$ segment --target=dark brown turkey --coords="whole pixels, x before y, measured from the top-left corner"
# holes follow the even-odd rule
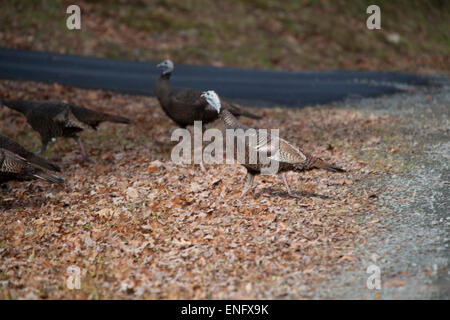
[[[8,182],[12,180],[23,181],[39,178],[52,183],[63,183],[63,180],[57,176],[46,172],[42,169],[46,169],[59,172],[60,168],[44,159],[28,151],[18,143],[6,136],[0,134],[0,183]]]
[[[282,138],[269,134],[264,130],[255,130],[241,124],[232,113],[225,109],[221,108],[221,102],[217,94],[213,91],[207,91],[202,94],[202,98],[208,103],[208,108],[215,111],[218,114],[226,129],[232,129],[236,131],[238,128],[249,133],[245,136],[236,135],[236,142],[234,145],[234,157],[238,160],[238,150],[237,146],[239,138],[246,147],[240,150],[246,153],[242,157],[243,161],[241,163],[247,170],[246,184],[242,193],[242,195],[246,194],[253,185],[254,177],[264,171],[275,174],[281,174],[289,195],[298,198],[298,196],[294,195],[289,186],[285,173],[289,171],[301,172],[316,169],[323,169],[333,172],[346,172],[342,168],[335,166],[300,149]],[[269,161],[264,161],[259,156],[259,152],[264,152]],[[257,157],[250,161],[251,151],[256,151]],[[275,171],[269,171],[275,167]],[[255,143],[251,143],[252,139]]]
[[[3,100],[2,103],[8,107],[24,114],[32,128],[40,133],[42,145],[40,153],[45,152],[49,142],[59,137],[68,137],[76,140],[81,150],[84,160],[90,160],[88,155],[80,138],[77,134],[85,129],[90,128],[96,130],[100,123],[106,121],[127,124],[131,122],[129,119],[121,116],[107,114],[88,109],[84,107],[74,105],[61,102],[51,101],[40,102],[19,100],[9,101]]]
[[[204,99],[200,99],[202,92],[188,88],[180,88],[171,86],[170,81],[171,74],[174,69],[173,61],[167,60],[157,65],[162,71],[160,77],[156,80],[154,90],[157,97],[162,108],[168,117],[172,119],[179,127],[186,128],[186,126],[193,125],[195,121],[202,121],[203,125],[214,121],[218,118],[217,111],[207,109],[207,104]],[[234,104],[232,104],[222,99],[221,102],[223,108],[229,110],[235,116],[243,116],[256,119],[262,118]]]

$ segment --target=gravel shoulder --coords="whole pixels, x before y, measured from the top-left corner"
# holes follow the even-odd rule
[[[366,219],[376,219],[378,232],[367,234],[367,242],[354,252],[359,261],[353,270],[341,270],[330,277],[313,296],[317,298],[346,299],[450,299],[450,281],[448,264],[449,252],[450,206],[450,141],[449,137],[450,101],[450,89],[448,81],[442,81],[441,88],[427,89],[386,97],[344,103],[345,108],[356,107],[376,115],[388,115],[405,119],[402,123],[393,127],[387,126],[385,134],[393,134],[389,139],[397,142],[395,149],[404,168],[399,173],[384,175],[378,179],[369,179],[357,187],[377,189],[377,205],[386,213],[382,215],[369,215]],[[366,285],[367,278],[371,275],[365,271],[371,265],[379,266],[381,274],[381,290],[369,290]]]

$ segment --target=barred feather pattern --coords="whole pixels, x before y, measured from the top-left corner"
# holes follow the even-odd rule
[[[0,148],[0,183],[7,182],[12,180],[23,181],[32,180],[37,178],[42,179],[48,182],[53,183],[63,183],[63,179],[55,175],[46,172],[41,169],[34,166],[25,159],[14,153],[6,149]]]
[[[6,136],[0,134],[0,148],[7,150],[15,154],[29,162],[35,165],[49,170],[56,171],[61,171],[59,167],[45,159],[42,158],[27,150],[18,143],[12,139]]]
[[[278,161],[278,169],[277,173],[289,171],[298,171],[298,172],[316,169],[323,169],[338,172],[342,172],[345,170],[327,163],[321,159],[313,156],[293,145],[289,142],[279,137],[274,136],[265,131],[263,135],[260,130],[252,130],[253,134],[257,134],[254,141],[257,141],[256,148],[258,152],[263,151],[271,161]],[[252,148],[255,149],[255,146],[249,144],[252,135],[247,135],[245,142],[245,160],[242,164],[253,174],[257,174],[261,173],[262,169],[268,167],[268,164],[259,162],[259,153],[255,163],[249,161],[249,155]],[[238,129],[249,130],[250,128],[241,124],[228,110],[224,109],[218,114],[226,129]],[[235,160],[238,158],[237,141],[236,137],[234,147]]]

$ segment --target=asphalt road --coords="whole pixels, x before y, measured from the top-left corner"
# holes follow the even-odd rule
[[[432,78],[405,73],[355,71],[309,71],[295,72],[260,70],[202,66],[176,64],[171,83],[177,86],[194,88],[200,90],[212,89],[227,98],[253,106],[266,106],[279,105],[297,107],[334,102],[351,97],[373,97],[400,92],[411,86],[422,86],[432,84]],[[51,53],[0,48],[0,78],[7,79],[52,82],[79,87],[112,90],[125,93],[144,95],[153,95],[153,84],[159,73],[155,66],[158,62],[143,62],[65,55]]]

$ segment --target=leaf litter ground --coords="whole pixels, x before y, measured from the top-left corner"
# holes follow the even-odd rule
[[[255,180],[256,188],[245,197],[241,197],[246,170],[240,165],[207,165],[204,173],[197,165],[177,165],[170,160],[171,149],[176,143],[170,141],[171,132],[177,127],[164,114],[155,98],[120,94],[98,90],[88,90],[51,84],[0,80],[0,94],[6,99],[57,100],[85,106],[92,109],[124,115],[134,120],[131,126],[103,123],[97,131],[84,131],[81,135],[95,163],[81,163],[78,146],[73,140],[59,138],[44,155],[62,167],[64,186],[50,185],[40,181],[10,183],[2,188],[0,204],[0,299],[32,298],[47,299],[131,299],[299,299],[311,297],[317,285],[329,278],[338,266],[350,269],[359,260],[353,253],[377,227],[372,216],[386,214],[375,205],[378,190],[372,190],[359,182],[387,174],[394,169],[395,159],[371,161],[361,158],[358,150],[390,150],[389,141],[380,139],[379,129],[402,120],[389,116],[377,116],[356,110],[329,106],[300,109],[275,108],[254,110],[265,114],[262,120],[241,119],[246,125],[264,128],[280,128],[280,136],[348,170],[346,174],[334,174],[321,171],[288,174],[291,186],[303,199],[293,199],[288,196],[281,179],[275,176],[258,176]],[[22,115],[5,107],[0,109],[0,132],[15,139],[32,151],[38,151],[40,144],[38,134],[31,130]],[[81,290],[69,290],[66,285],[70,265],[81,269]]]

